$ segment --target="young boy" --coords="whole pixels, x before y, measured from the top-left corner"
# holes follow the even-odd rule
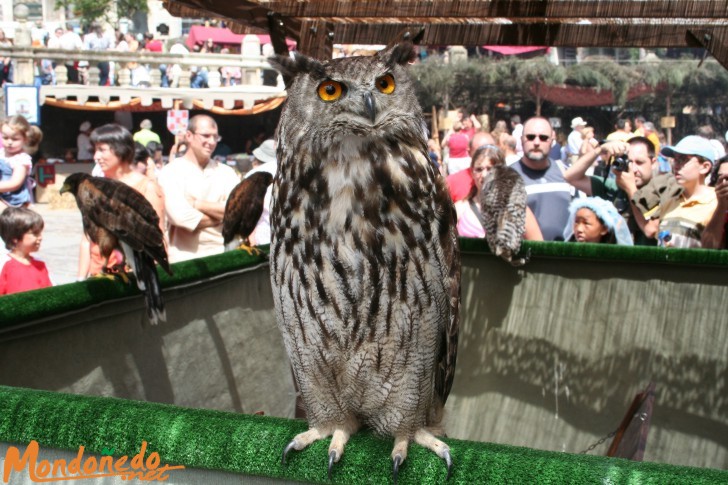
[[[29,255],[39,250],[42,239],[42,233],[44,226],[44,221],[38,213],[26,208],[17,208],[9,207],[0,214],[0,235],[9,251],[6,255],[0,256],[0,295],[8,294],[52,286],[46,265],[41,261],[35,259]]]
[[[672,159],[673,173],[678,183],[683,189],[682,195],[661,206],[658,243],[666,247],[702,248],[701,239],[703,231],[717,207],[716,190],[706,185],[705,181],[712,168],[714,161],[714,150],[707,139],[693,135],[681,139],[674,147],[662,147],[661,154]]]

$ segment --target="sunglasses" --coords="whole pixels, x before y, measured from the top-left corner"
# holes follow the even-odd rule
[[[539,140],[543,142],[545,142],[549,140],[550,139],[550,135],[540,134],[539,135],[533,134],[527,134],[525,136],[528,141],[534,141],[538,135]]]

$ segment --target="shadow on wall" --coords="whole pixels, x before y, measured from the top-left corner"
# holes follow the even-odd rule
[[[702,286],[685,281],[702,279],[697,276],[685,277],[673,268],[660,274],[631,278],[632,274],[646,274],[626,265],[613,264],[559,266],[559,262],[526,266],[528,273],[511,267],[497,259],[464,255],[461,328],[454,394],[463,399],[504,395],[561,419],[575,428],[591,433],[615,429],[635,394],[651,380],[657,383],[654,426],[704,438],[728,449],[728,363],[724,349],[726,329],[713,317],[721,312],[721,287],[713,285],[709,276],[701,276],[709,283]],[[687,326],[683,314],[694,317]]]
[[[148,324],[141,296],[113,301],[64,318],[65,327],[52,329],[46,332],[0,343],[0,384],[5,385],[93,395],[104,395],[204,408],[219,409],[250,413],[261,411],[268,415],[293,417],[294,394],[290,369],[275,320],[267,266],[255,271],[180,289],[166,290],[167,322],[154,327]],[[42,355],[37,359],[27,359],[28,355]]]

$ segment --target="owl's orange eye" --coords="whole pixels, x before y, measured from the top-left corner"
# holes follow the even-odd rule
[[[324,101],[329,102],[334,101],[338,99],[343,95],[344,89],[343,85],[339,82],[331,80],[327,80],[320,84],[317,91],[320,98]]]
[[[395,88],[395,80],[391,74],[387,74],[382,76],[376,80],[376,85],[378,90],[384,94],[390,94],[394,92]]]

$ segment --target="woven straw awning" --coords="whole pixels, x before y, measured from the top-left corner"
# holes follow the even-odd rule
[[[291,37],[299,42],[299,50],[309,55],[322,56],[330,55],[333,43],[350,44],[386,44],[409,32],[413,37],[421,32],[420,43],[426,45],[485,45],[603,47],[704,47],[724,66],[728,69],[728,1],[722,0],[378,0],[164,0],[164,5],[173,15],[189,17],[210,16],[226,19],[234,30],[241,33],[270,33],[275,38]]]

